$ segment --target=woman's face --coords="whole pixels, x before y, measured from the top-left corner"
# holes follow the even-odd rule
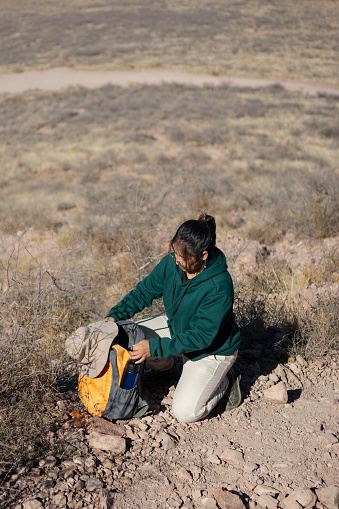
[[[176,242],[173,247],[175,258],[176,263],[183,271],[187,271],[188,265],[189,265],[183,256],[181,250],[180,251],[180,247]],[[192,261],[194,261],[193,258]]]
[[[184,257],[179,245],[180,244],[176,243],[173,245],[173,249],[175,257],[176,264],[184,271],[192,274],[197,273],[201,271],[201,266],[207,258],[207,251],[204,251],[203,255],[199,260],[192,256],[188,258]]]

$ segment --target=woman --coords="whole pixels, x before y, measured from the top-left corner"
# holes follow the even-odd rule
[[[227,391],[228,399],[226,410],[234,408],[240,404],[241,398],[239,385],[240,375],[232,366],[236,359],[240,341],[240,333],[234,319],[233,306],[234,295],[232,279],[228,272],[225,255],[216,246],[216,225],[213,217],[202,213],[197,220],[188,220],[179,227],[170,244],[172,252],[163,258],[148,276],[143,280],[115,306],[108,313],[106,320],[117,320],[129,319],[146,307],[150,307],[153,300],[163,297],[166,314],[147,321],[148,328],[143,326],[147,338],[134,346],[131,357],[137,364],[146,360],[146,364],[170,380],[177,371],[172,355],[183,355],[183,370],[176,388],[173,399],[172,410],[175,417],[181,422],[194,422],[207,416]]]

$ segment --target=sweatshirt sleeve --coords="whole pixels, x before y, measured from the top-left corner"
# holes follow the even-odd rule
[[[196,313],[191,319],[189,329],[183,332],[171,335],[173,337],[152,338],[149,340],[151,356],[155,356],[160,359],[179,354],[200,351],[204,351],[208,354],[211,346],[224,320],[228,320],[233,311],[233,296],[226,293],[220,293],[215,289],[213,293],[209,295],[203,300]]]
[[[142,311],[145,307],[149,307],[152,305],[152,301],[161,297],[163,293],[163,289],[166,270],[166,257],[164,257],[156,266],[150,274],[137,284],[136,288],[127,294],[119,303],[112,307],[106,317],[112,317],[116,320],[127,320],[133,317],[138,312]]]

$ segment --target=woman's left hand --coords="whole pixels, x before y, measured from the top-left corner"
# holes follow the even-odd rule
[[[142,340],[133,346],[133,351],[130,352],[130,356],[132,360],[134,360],[136,364],[142,363],[146,358],[150,356],[149,340]]]

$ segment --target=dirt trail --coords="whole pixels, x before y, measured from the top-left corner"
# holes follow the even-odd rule
[[[25,92],[31,90],[58,90],[73,86],[83,86],[89,88],[94,88],[109,84],[124,86],[134,83],[149,84],[176,83],[200,86],[206,84],[217,85],[228,84],[233,86],[248,87],[252,88],[265,87],[278,84],[288,90],[301,92],[313,95],[322,94],[339,95],[339,88],[332,88],[294,82],[280,81],[269,79],[243,78],[238,77],[216,76],[205,74],[193,74],[177,70],[146,70],[124,71],[102,71],[98,70],[92,71],[78,70],[62,67],[39,71],[25,71],[21,73],[0,74],[0,94],[12,94]]]

